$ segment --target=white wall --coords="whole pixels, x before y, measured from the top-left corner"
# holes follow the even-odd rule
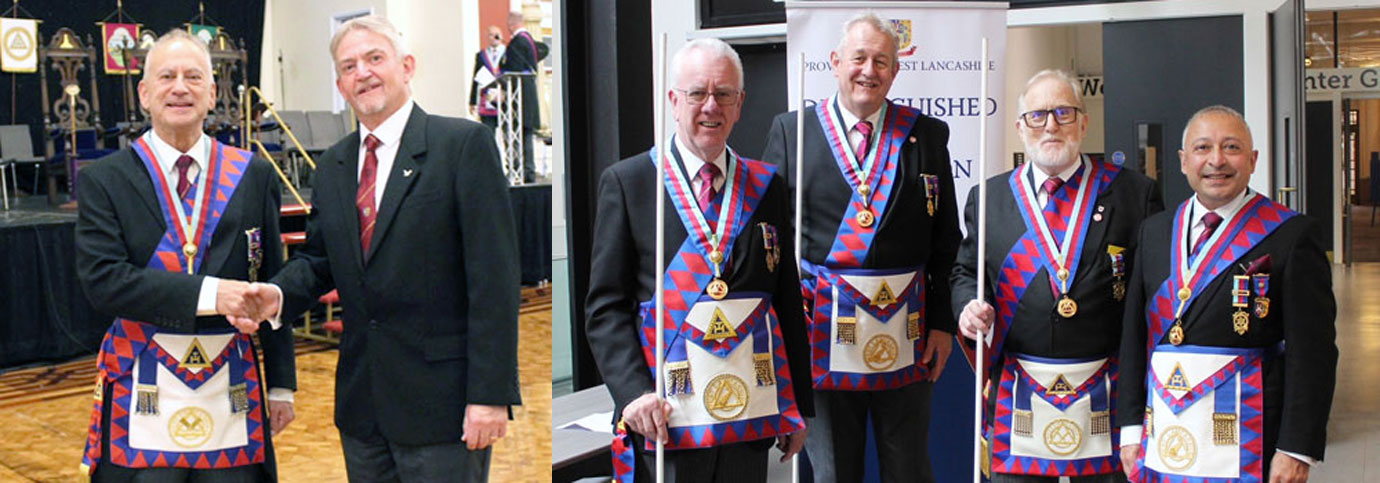
[[[1031,76],[1045,69],[1062,69],[1079,76],[1102,76],[1101,24],[1081,24],[1069,26],[1015,27],[1007,30],[1005,95],[1013,107],[1007,112],[1011,113],[1013,127],[1015,123],[1017,99]],[[1084,102],[1089,118],[1089,126],[1082,147],[1083,152],[1100,153],[1105,151],[1103,97],[1085,97]],[[1005,129],[1005,146],[1002,161],[1009,166],[1012,160],[1012,154],[1024,151],[1018,130],[1014,128]]]
[[[344,13],[372,9],[373,13],[387,16],[402,33],[417,61],[417,73],[411,82],[414,99],[431,113],[458,116],[466,115],[471,63],[479,45],[478,36],[465,34],[478,30],[478,6],[475,0],[452,1],[442,0],[266,0],[265,33],[261,69],[261,88],[279,110],[331,110],[334,90],[333,69],[328,49],[333,17]],[[282,54],[281,73],[278,58]]]

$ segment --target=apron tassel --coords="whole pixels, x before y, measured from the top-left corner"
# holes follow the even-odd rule
[[[1237,445],[1237,416],[1233,413],[1213,413],[1213,436],[1214,444],[1218,446],[1233,446]]]
[[[836,343],[839,345],[856,345],[856,317],[836,317],[837,331],[837,338]]]
[[[158,415],[158,387],[154,385],[137,384],[136,389],[136,406],[135,410],[136,414],[150,416]]]
[[[766,353],[754,354],[754,368],[758,386],[769,386],[775,384],[774,368],[772,366],[773,359],[772,354]]]
[[[907,314],[907,335],[908,339],[913,341],[918,339],[922,336],[920,318],[921,314],[917,312]]]
[[[669,379],[666,390],[668,396],[687,394],[692,394],[693,390],[690,372],[690,366],[688,361],[666,362]]]

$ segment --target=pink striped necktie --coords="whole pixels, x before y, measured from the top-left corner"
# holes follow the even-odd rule
[[[872,122],[864,120],[855,124],[854,129],[862,135],[862,139],[855,147],[854,153],[857,160],[861,163],[866,157],[870,143],[870,139],[873,129]]]

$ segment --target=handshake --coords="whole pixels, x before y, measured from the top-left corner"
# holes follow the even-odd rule
[[[219,281],[216,297],[216,313],[224,315],[231,324],[242,333],[251,334],[256,332],[261,322],[274,317],[281,309],[281,298],[277,289],[269,284],[263,283],[254,283],[223,279]]]

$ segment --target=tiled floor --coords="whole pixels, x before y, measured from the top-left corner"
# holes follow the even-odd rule
[[[1380,298],[1376,291],[1380,286],[1380,263],[1354,264],[1350,269],[1338,265],[1333,272],[1333,284],[1338,303],[1337,342],[1340,353],[1336,390],[1328,430],[1328,444],[1324,463],[1313,470],[1311,482],[1380,482],[1380,364],[1375,363],[1380,357]]]

